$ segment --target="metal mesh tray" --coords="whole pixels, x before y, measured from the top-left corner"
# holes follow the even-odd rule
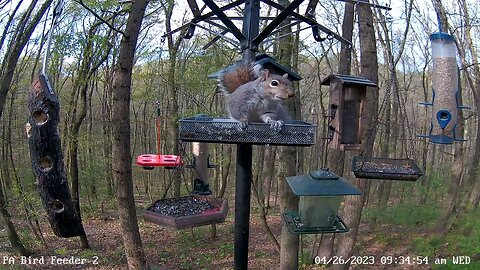
[[[280,131],[276,131],[267,124],[263,123],[249,123],[245,129],[242,129],[238,121],[228,118],[189,117],[179,120],[179,139],[185,141],[220,143],[241,143],[260,144],[281,145],[304,146],[309,146],[315,144],[316,130],[316,126],[302,121],[295,120],[290,123],[284,125]]]
[[[366,158],[359,156],[354,156],[352,159],[352,164],[351,169],[357,178],[378,179],[412,181],[416,181],[420,176],[425,175],[413,160],[409,159],[376,158]]]

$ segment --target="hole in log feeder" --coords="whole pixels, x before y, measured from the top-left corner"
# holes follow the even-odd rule
[[[49,117],[48,114],[42,111],[35,111],[32,116],[34,120],[37,125],[41,125],[45,124],[48,120]]]
[[[39,163],[39,165],[42,169],[43,171],[47,171],[51,169],[53,167],[53,163],[51,159],[47,157],[43,158],[41,158],[38,163]]]
[[[49,204],[50,208],[57,213],[60,213],[64,211],[64,204],[59,200],[58,199],[51,201]]]

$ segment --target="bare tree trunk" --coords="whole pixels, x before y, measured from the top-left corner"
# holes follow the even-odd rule
[[[31,252],[25,248],[21,241],[11,220],[11,216],[7,210],[6,205],[4,194],[3,185],[4,184],[0,183],[0,213],[4,222],[7,232],[7,236],[11,244],[13,249],[18,255],[27,256],[31,254]]]
[[[94,119],[93,115],[92,104],[92,96],[94,91],[93,88],[95,88],[95,91],[98,91],[98,81],[94,81],[93,83],[92,81],[92,90],[88,98],[88,103],[87,108],[88,106],[87,138],[86,137],[87,143],[87,158],[89,166],[91,166],[92,162],[94,162],[94,155],[95,153],[94,148],[92,144],[94,143],[93,138],[93,128],[94,124],[93,119]],[[87,181],[89,181],[88,185],[90,186],[89,193],[93,198],[98,199],[96,188],[96,182],[94,177],[93,177]]]
[[[147,4],[147,0],[138,0],[133,2],[131,8],[126,27],[122,38],[118,63],[115,69],[113,84],[113,114],[112,118],[113,124],[113,176],[117,186],[116,198],[117,197],[119,219],[121,225],[123,242],[129,269],[148,269],[140,235],[137,218],[133,191],[132,170],[132,161],[130,145],[130,108],[132,77],[132,71],[134,63],[135,50],[143,18]]]
[[[266,232],[268,237],[275,246],[278,252],[280,250],[280,246],[275,236],[272,231],[267,222],[267,209],[265,206],[265,196],[263,190],[263,185],[262,180],[266,179],[264,173],[273,173],[273,171],[267,172],[264,169],[269,158],[265,158],[266,154],[266,150],[271,147],[262,146],[258,148],[260,152],[256,162],[254,163],[262,166],[256,166],[256,175],[253,179],[252,184],[253,193],[256,200],[259,205],[260,218],[262,225]]]
[[[103,141],[102,152],[104,160],[106,160],[106,166],[107,172],[112,171],[112,158],[111,160],[112,146],[111,131],[112,125],[111,121],[112,117],[111,110],[111,100],[113,89],[113,72],[108,65],[105,71],[105,79],[104,92],[102,96],[102,119],[105,121],[102,121],[102,137]],[[111,173],[106,173],[105,178],[107,185],[107,192],[109,196],[114,197],[114,182]]]
[[[78,215],[81,221],[79,179],[78,149],[80,129],[87,115],[88,109],[88,105],[91,99],[91,94],[93,91],[93,85],[89,84],[92,77],[103,62],[105,62],[112,47],[110,44],[103,52],[103,55],[94,55],[93,47],[97,44],[94,41],[98,32],[99,22],[94,22],[93,26],[89,29],[85,47],[83,49],[83,58],[73,87],[78,94],[77,97],[79,100],[75,102],[79,105],[78,114],[74,113],[72,121],[71,128],[69,131],[69,137],[70,139],[68,144],[69,158],[70,177],[72,185],[72,198]],[[88,240],[85,234],[80,236],[82,248],[89,248]],[[72,109],[76,112],[76,106]]]
[[[270,208],[270,204],[271,190],[275,173],[275,168],[276,146],[270,146],[272,147],[267,147],[266,152],[266,157],[264,167],[264,174],[263,172],[264,180],[264,200],[265,208],[268,209]]]
[[[294,147],[280,147],[279,159],[280,167],[278,177],[278,187],[280,206],[280,213],[298,210],[298,198],[294,195],[285,179],[288,176],[292,176],[297,174],[296,169],[295,162],[291,162],[296,159],[291,157],[296,155]],[[299,239],[298,235],[290,234],[284,223],[282,223],[282,227],[280,249],[280,270],[298,269],[298,261]]]
[[[280,213],[298,210],[298,197],[294,195],[285,178],[289,176],[297,175],[297,158],[299,153],[295,147],[280,147],[279,156],[279,160],[280,168],[277,181],[280,203]],[[285,223],[282,223],[281,239],[280,246],[280,270],[290,270],[298,268],[299,236],[294,234],[289,233]],[[294,50],[293,45],[292,31],[291,27],[284,27],[281,31],[281,35],[287,35],[289,36],[278,44],[278,60],[288,67],[292,66],[292,60]],[[301,119],[300,96],[297,89],[295,97],[286,102],[286,109],[293,119]],[[279,4],[286,6],[289,4],[289,0],[279,0]],[[288,20],[284,20],[280,26],[288,24]]]
[[[467,208],[470,203],[476,207],[480,198],[480,182],[478,179],[478,170],[480,163],[480,124],[478,120],[479,119],[480,103],[480,68],[478,64],[470,65],[470,61],[474,61],[479,58],[477,48],[474,44],[472,37],[473,24],[469,14],[467,1],[463,0],[458,1],[460,9],[462,10],[465,28],[464,29],[464,42],[457,42],[457,47],[461,60],[462,66],[469,66],[469,68],[465,70],[464,74],[467,84],[473,91],[473,98],[476,109],[476,118],[477,131],[473,154],[471,161],[468,165],[468,171],[465,176],[465,180],[463,185],[467,191],[465,195],[463,208]],[[466,56],[468,52],[471,56]]]
[[[232,169],[231,167],[233,166],[232,159],[233,153],[232,146],[228,145],[226,148],[225,156],[227,157],[226,164],[222,167],[224,168],[222,173],[220,190],[218,194],[218,197],[223,198],[225,194],[226,188],[227,188],[228,178]]]
[[[375,32],[373,25],[373,18],[371,8],[366,5],[357,5],[357,11],[359,22],[359,35],[361,58],[360,56],[361,75],[376,83],[378,80],[378,68]],[[344,207],[342,213],[342,219],[351,227],[350,232],[336,236],[336,250],[335,255],[347,258],[352,255],[357,236],[362,211],[364,203],[364,196],[347,196],[344,202]],[[367,91],[366,119],[367,127],[363,135],[363,146],[366,157],[371,156],[373,148],[373,144],[375,137],[375,121],[377,113],[378,101],[378,91]],[[356,179],[353,183],[362,190],[365,195],[368,191],[367,182],[363,179]],[[339,265],[333,265],[333,269],[349,269],[349,264]]]

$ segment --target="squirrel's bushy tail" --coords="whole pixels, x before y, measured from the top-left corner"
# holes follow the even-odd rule
[[[218,79],[218,83],[219,89],[223,91],[226,95],[234,92],[237,88],[249,82],[253,81],[259,77],[262,69],[262,65],[255,65],[252,63],[240,63],[231,67],[226,70],[220,75]]]

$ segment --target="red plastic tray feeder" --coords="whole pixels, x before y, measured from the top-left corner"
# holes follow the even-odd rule
[[[139,155],[136,160],[137,164],[144,167],[144,169],[152,169],[155,167],[177,167],[182,165],[183,163],[181,157],[176,155],[159,155],[149,154],[145,154],[143,155]]]

